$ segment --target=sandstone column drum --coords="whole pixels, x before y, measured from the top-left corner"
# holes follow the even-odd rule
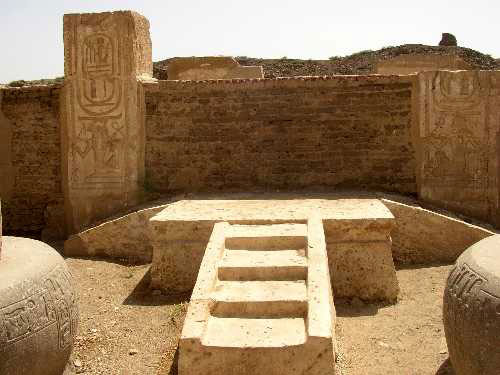
[[[457,375],[500,375],[500,234],[486,238],[469,247],[458,259],[448,278],[444,296],[443,315],[446,338],[451,362]]]
[[[63,372],[72,350],[78,319],[78,312],[75,293],[69,271],[62,257],[51,247],[39,241],[18,237],[1,236],[0,232],[0,375],[59,375]]]

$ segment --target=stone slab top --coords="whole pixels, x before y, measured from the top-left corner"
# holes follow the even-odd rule
[[[317,215],[324,220],[343,220],[347,221],[358,220],[394,221],[394,217],[387,207],[378,199],[309,199],[229,200],[191,200],[187,199],[175,202],[168,205],[151,219],[153,226],[155,222],[176,221],[228,221],[232,222],[245,221],[289,221],[304,222],[313,215]]]

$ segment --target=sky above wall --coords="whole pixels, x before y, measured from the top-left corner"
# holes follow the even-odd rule
[[[153,46],[153,61],[178,56],[197,56],[222,55],[279,58],[327,59],[332,56],[342,56],[363,50],[410,43],[438,45],[442,32],[451,32],[456,36],[460,45],[500,58],[499,26],[500,0],[420,0],[416,1],[388,0],[359,0],[355,1],[311,0],[147,0],[0,0],[0,82],[6,83],[18,79],[29,80],[62,76],[64,64],[63,56],[62,21],[63,14],[131,9],[145,15],[150,21]]]

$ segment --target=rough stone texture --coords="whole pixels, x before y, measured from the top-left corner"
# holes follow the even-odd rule
[[[27,374],[34,375],[58,375],[63,372],[70,355],[77,330],[78,312],[75,293],[69,271],[62,257],[52,248],[41,242],[23,238],[3,236],[2,257],[0,264],[0,374],[5,375]]]
[[[470,246],[480,240],[495,234],[491,231],[433,211],[383,198],[382,201],[395,217],[396,225],[391,232],[393,258],[396,263],[405,265],[416,264],[449,263],[454,261]]]
[[[460,256],[448,278],[444,294],[443,309],[443,317],[446,337],[450,359],[457,375],[495,375],[499,373],[500,363],[499,337],[500,333],[500,236],[496,235],[482,240],[472,246]]]
[[[231,226],[226,223],[217,223],[210,238],[191,299],[179,345],[179,375],[186,375],[195,373],[200,375],[219,374],[237,375],[256,374],[334,374],[335,350],[335,312],[331,290],[324,235],[320,218],[308,220],[308,224],[288,224],[261,226]],[[307,257],[307,279],[296,279],[290,274],[288,281],[276,281],[269,272],[269,279],[256,281],[234,279],[222,281],[218,278],[220,263],[226,255],[238,250],[228,247],[228,238],[236,248],[245,247],[249,239],[254,244],[259,243],[265,247],[253,250],[273,254],[282,251],[285,238],[302,238],[302,242],[296,242],[303,252],[302,257]],[[258,273],[266,263],[256,266]]]
[[[420,198],[437,206],[494,223],[499,223],[499,207],[498,168],[500,116],[495,108],[500,107],[500,72],[472,71],[452,72],[442,71],[419,73],[419,95],[418,114],[417,175]]]
[[[106,222],[95,226],[91,228],[70,236],[64,243],[64,256],[103,256],[115,258],[125,258],[131,261],[137,261],[150,262],[152,259],[152,246],[149,233],[148,226],[149,219],[161,210],[163,207],[140,210]]]
[[[232,57],[178,57],[170,60],[168,67],[168,79],[173,80],[197,80],[220,79],[243,79],[264,78],[263,71],[261,66],[240,66],[238,62]]]
[[[327,243],[329,253],[328,259],[332,277],[332,285],[334,289],[336,297],[344,297],[351,298],[356,297],[366,301],[385,301],[393,303],[396,302],[399,291],[399,286],[397,278],[391,250],[391,241],[389,239],[385,241],[367,242]]]
[[[464,222],[444,211],[440,213],[421,208],[416,201],[402,196],[381,194],[382,201],[395,217],[395,225],[391,231],[393,261],[401,265],[428,264],[447,262],[454,262],[465,249],[474,243],[493,234],[493,231]],[[151,261],[153,248],[151,233],[147,228],[150,219],[170,204],[153,204],[148,208],[142,208],[128,214],[115,218],[69,237],[65,244],[65,256],[90,256],[101,255],[114,258],[128,258],[132,260]],[[294,210],[299,202],[307,206],[311,196],[305,195],[276,194],[263,196],[257,193],[251,199],[289,199],[293,197],[296,202]],[[210,224],[203,230],[203,222],[197,222],[194,229],[189,222],[185,227],[168,229],[175,233],[180,229],[181,236],[190,236],[190,231],[204,231],[207,238],[210,234]],[[207,244],[193,238],[192,246],[197,249],[202,248]],[[242,197],[229,194],[225,198],[236,199],[247,199],[251,196]],[[193,199],[216,199],[221,198],[215,196],[193,197]],[[324,199],[339,199],[334,196],[322,195]],[[179,201],[178,197],[170,202]],[[197,215],[195,210],[192,214]]]
[[[473,68],[468,64],[457,54],[445,55],[433,55],[424,54],[420,55],[400,55],[390,59],[377,61],[376,74],[410,74],[425,71],[448,70],[470,70]]]
[[[455,36],[453,34],[449,33],[443,33],[442,36],[442,38],[439,44],[439,46],[457,46],[457,40]]]
[[[311,76],[354,75],[375,74],[377,61],[393,58],[400,55],[458,55],[475,70],[500,70],[500,60],[469,48],[459,47],[433,46],[418,44],[406,44],[396,46],[385,47],[378,50],[367,50],[354,53],[348,56],[333,56],[326,60],[284,58],[276,59],[268,59],[239,56],[235,58],[241,65],[250,66],[262,66],[265,78]],[[160,80],[168,79],[167,69],[170,59],[154,62],[154,77]]]
[[[396,223],[392,215],[385,207],[381,205],[387,211],[381,216],[382,211],[377,212],[380,216],[374,215],[375,211],[359,206],[360,216],[355,218],[343,217],[332,220],[324,219],[324,227],[327,244],[328,256],[332,284],[336,297],[356,297],[369,301],[377,300],[395,302],[398,296],[399,288],[391,248],[391,239],[390,234]]]
[[[74,233],[127,207],[137,203],[143,188],[144,168],[144,120],[142,85],[138,83],[138,77],[152,77],[151,41],[149,34],[149,23],[146,18],[129,10],[114,13],[74,14],[64,16],[65,72],[64,94],[62,102],[63,112],[63,169],[66,213],[70,233]]]
[[[39,236],[45,228],[45,238],[65,238],[65,222],[62,217],[63,207],[63,197],[61,179],[61,152],[59,114],[59,102],[60,86],[37,86],[22,88],[0,88],[0,160],[0,192],[4,206],[3,214],[5,219],[4,230],[7,233]]]
[[[381,300],[394,301],[398,293],[398,286],[391,252],[390,231],[395,225],[394,218],[388,209],[376,199],[342,199],[334,200],[313,199],[303,200],[183,200],[168,206],[150,220],[151,238],[153,245],[153,262],[151,270],[151,286],[171,292],[186,292],[194,287],[206,245],[215,222],[226,221],[232,224],[262,224],[292,222],[304,222],[309,217],[314,214],[322,218],[325,230],[332,285],[335,295],[346,297],[361,297],[367,300]],[[246,247],[254,247],[247,243]]]
[[[355,77],[308,78],[190,82],[166,81],[146,85],[146,183],[149,188],[163,193],[175,191],[238,191],[324,187],[353,187],[357,189],[380,189],[408,193],[415,192],[415,160],[411,137],[412,77],[359,76]]]

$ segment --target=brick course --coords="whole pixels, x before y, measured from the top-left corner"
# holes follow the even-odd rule
[[[376,189],[406,193],[415,193],[415,155],[411,139],[412,77],[384,76],[339,76],[333,77],[312,77],[257,80],[193,81],[164,81],[146,85],[146,186],[156,191],[166,192],[181,191],[245,191],[279,189],[298,189],[316,187],[337,188]]]
[[[12,164],[14,171],[14,183],[11,196],[8,200],[3,200],[2,213],[4,217],[4,231],[8,234],[22,234],[38,237],[44,228],[53,221],[52,215],[58,216],[62,214],[63,196],[61,184],[61,162],[59,108],[59,99],[60,85],[36,86],[32,87],[3,89],[2,111],[12,126]]]

